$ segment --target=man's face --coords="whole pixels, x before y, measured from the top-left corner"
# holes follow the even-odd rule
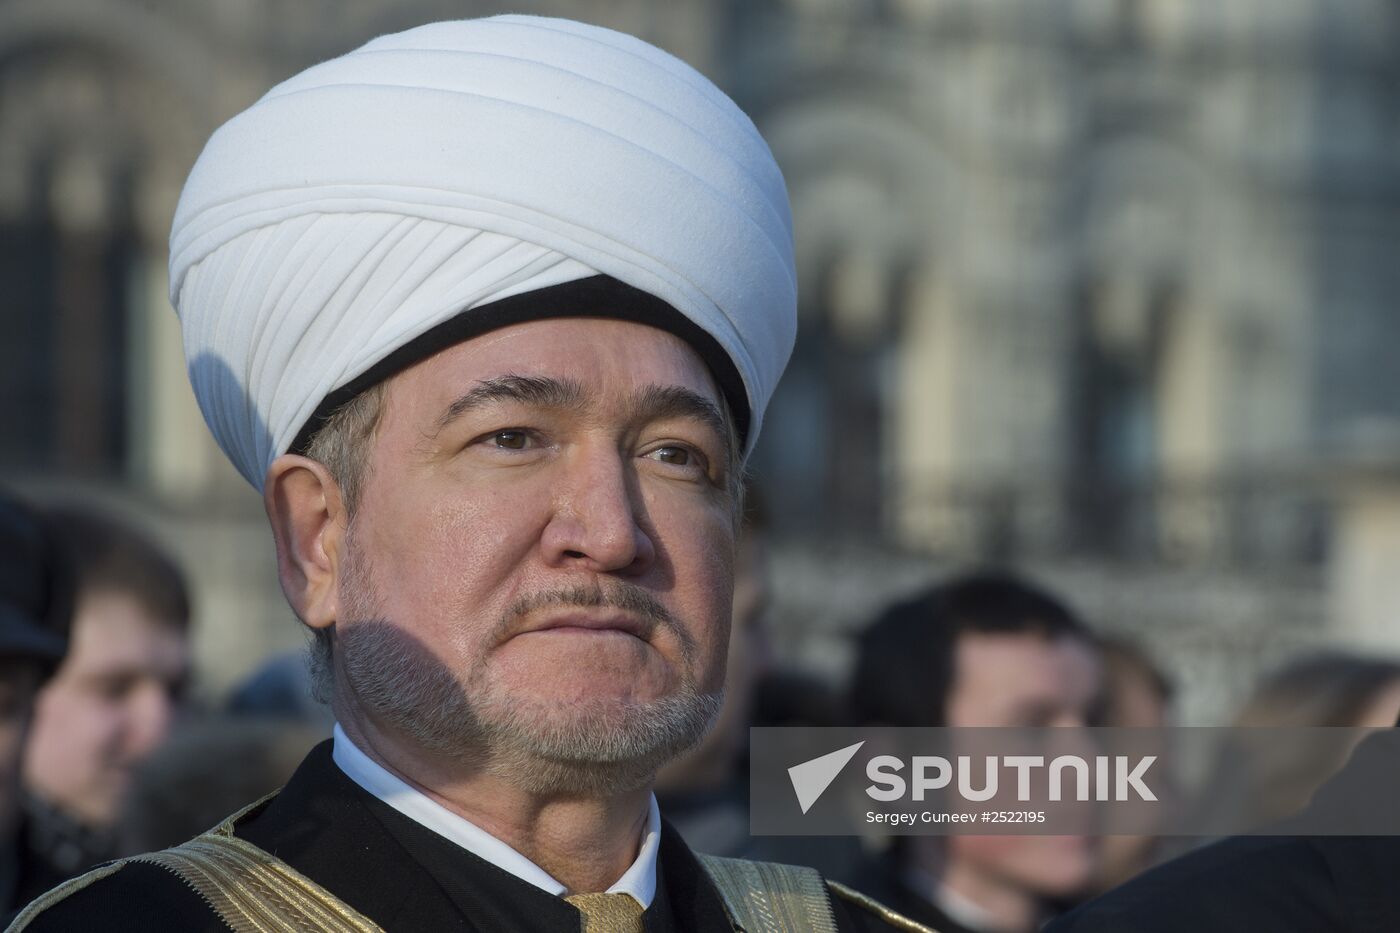
[[[18,807],[20,762],[32,710],[34,698],[40,682],[40,670],[38,662],[25,658],[0,657],[0,845],[8,838],[13,826]]]
[[[1088,725],[1101,688],[1101,670],[1094,648],[1079,638],[1048,639],[1040,634],[968,634],[961,636],[956,647],[955,676],[948,704],[948,725],[968,727],[1035,727]],[[1003,836],[952,836],[948,839],[950,855],[981,876],[1042,896],[1063,896],[1076,892],[1088,882],[1096,865],[1097,845],[1088,836]]]
[[[469,757],[521,779],[547,784],[579,779],[578,768],[637,765],[625,780],[639,784],[659,763],[700,738],[718,706],[729,626],[734,548],[729,445],[718,392],[705,366],[686,344],[669,333],[634,323],[592,319],[556,319],[511,326],[449,348],[390,380],[363,490],[347,536],[336,625],[338,694],[386,731],[442,759]]]
[[[711,787],[732,779],[735,763],[746,745],[756,685],[771,665],[769,644],[763,618],[770,600],[766,546],[761,532],[750,531],[741,535],[737,551],[732,619],[727,659],[723,704],[712,729],[695,749],[669,764],[658,777],[658,787],[677,790]]]
[[[40,690],[24,767],[24,780],[33,793],[89,826],[108,826],[115,818],[135,767],[166,738],[187,680],[189,667],[188,645],[184,632],[155,618],[131,595],[113,591],[100,591],[82,596],[74,619],[68,655],[54,677]]]
[[[970,727],[1086,726],[1101,687],[1100,665],[1093,647],[1078,638],[1049,639],[1037,633],[987,634],[973,632],[962,635],[956,644],[955,674],[947,705],[948,725]]]

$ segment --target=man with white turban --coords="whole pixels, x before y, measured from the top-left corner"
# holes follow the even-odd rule
[[[213,135],[185,185],[171,235],[171,296],[181,320],[192,383],[210,429],[243,475],[264,493],[285,595],[313,636],[313,670],[337,717],[334,739],[314,751],[284,789],[183,846],[107,865],[35,901],[16,925],[33,930],[545,930],[574,931],[919,929],[806,869],[696,857],[660,818],[650,789],[658,766],[695,744],[715,720],[723,682],[742,467],[794,340],[796,319],[790,214],[782,176],[752,123],[708,80],[670,56],[634,38],[568,21],[512,16],[437,24],[382,38],[282,83]]]

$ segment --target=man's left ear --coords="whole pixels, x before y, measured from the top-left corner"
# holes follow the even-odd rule
[[[325,629],[335,622],[338,612],[338,573],[343,557],[344,537],[348,519],[339,485],[323,464],[300,455],[287,454],[277,458],[269,468],[264,484],[264,503],[275,541],[280,582],[287,599],[302,622],[313,629]]]

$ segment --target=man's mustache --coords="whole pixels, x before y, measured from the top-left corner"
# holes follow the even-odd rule
[[[505,612],[498,631],[502,639],[507,638],[519,629],[520,620],[532,613],[549,609],[583,608],[594,609],[602,608],[619,610],[640,618],[646,623],[649,629],[667,628],[688,644],[690,639],[671,613],[652,593],[634,584],[619,581],[606,585],[586,586],[582,585],[548,590],[523,596],[512,602]]]

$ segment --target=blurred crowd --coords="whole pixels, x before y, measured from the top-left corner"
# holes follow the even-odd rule
[[[662,812],[696,851],[809,865],[944,933],[1028,933],[1065,908],[1121,883],[1173,853],[1165,839],[1152,836],[963,836],[872,839],[753,836],[749,833],[748,748],[750,726],[1101,726],[1155,728],[1172,724],[1173,684],[1157,662],[1136,644],[1098,632],[1072,609],[1072,600],[1008,569],[982,568],[945,579],[890,605],[857,631],[854,672],[844,685],[778,665],[765,622],[771,598],[768,567],[769,531],[760,505],[751,506],[739,549],[725,703],[717,725],[700,746],[662,771],[656,789]],[[93,508],[70,504],[37,506],[3,495],[0,508],[0,918],[44,891],[102,861],[176,845],[280,788],[309,749],[331,735],[332,715],[313,695],[304,657],[274,656],[216,703],[191,692],[191,597],[178,563],[142,532]],[[1300,656],[1261,681],[1232,724],[1252,727],[1393,726],[1400,711],[1400,663],[1337,653]],[[1217,799],[1262,823],[1294,813],[1345,759],[1323,761],[1288,747],[1259,747],[1242,756],[1254,770],[1222,766],[1210,779],[1222,789]]]

